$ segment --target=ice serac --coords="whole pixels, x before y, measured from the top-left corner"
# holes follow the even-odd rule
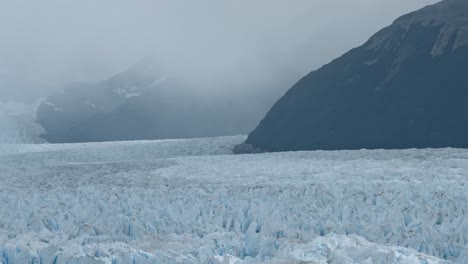
[[[0,145],[0,264],[49,263],[114,264],[141,263],[245,263],[328,263],[372,263],[405,264],[468,263],[468,151],[463,149],[323,151],[271,153],[250,155],[230,155],[234,146],[244,141],[246,137],[75,144]]]
[[[468,0],[446,0],[401,17],[388,27],[381,30],[360,47],[353,49],[339,58],[306,76],[297,83],[277,102],[258,126],[249,136],[245,144],[237,149],[239,153],[251,150],[261,151],[358,149],[395,148],[455,147],[468,147],[468,76]]]

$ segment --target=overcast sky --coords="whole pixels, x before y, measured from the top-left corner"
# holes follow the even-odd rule
[[[284,73],[284,78],[293,80],[322,65],[353,47],[361,44],[379,29],[389,24],[400,15],[432,3],[437,0],[238,0],[58,0],[0,0],[0,92],[16,90],[27,91],[41,87],[73,81],[89,81],[102,79],[123,70],[147,55],[155,54],[164,66],[179,68],[201,78],[212,76],[231,78],[261,79],[278,78],[278,73]]]

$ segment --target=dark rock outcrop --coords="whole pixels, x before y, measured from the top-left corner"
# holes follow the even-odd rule
[[[270,151],[368,149],[386,148],[391,149],[409,148],[468,147],[468,0],[446,0],[398,18],[391,26],[378,32],[363,45],[352,50],[316,71],[312,72],[297,83],[277,102],[258,126],[249,136],[246,142],[251,148]]]

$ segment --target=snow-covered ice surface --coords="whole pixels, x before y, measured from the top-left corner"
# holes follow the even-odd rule
[[[230,155],[233,146],[244,141],[245,136],[201,139],[53,145],[0,145],[0,263],[117,263],[401,263],[468,263],[468,150],[454,149],[424,150],[326,151],[277,153],[248,155]]]

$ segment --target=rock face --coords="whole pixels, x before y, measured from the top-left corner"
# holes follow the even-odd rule
[[[72,84],[62,92],[50,96],[39,106],[37,114],[37,122],[43,126],[46,132],[42,137],[52,143],[66,143],[154,139],[179,138],[187,138],[245,134],[252,129],[262,116],[248,116],[248,108],[240,113],[240,106],[232,105],[236,100],[227,96],[223,97],[217,96],[207,97],[196,93],[188,83],[182,81],[180,77],[169,76],[156,66],[155,60],[149,59],[141,62],[128,70],[102,82],[87,84]]]
[[[253,149],[268,151],[361,149],[391,148],[468,147],[468,0],[446,0],[398,18],[391,26],[378,32],[363,45],[352,50],[316,71],[312,72],[297,83],[276,103],[256,129],[249,136],[245,144],[251,145]]]

